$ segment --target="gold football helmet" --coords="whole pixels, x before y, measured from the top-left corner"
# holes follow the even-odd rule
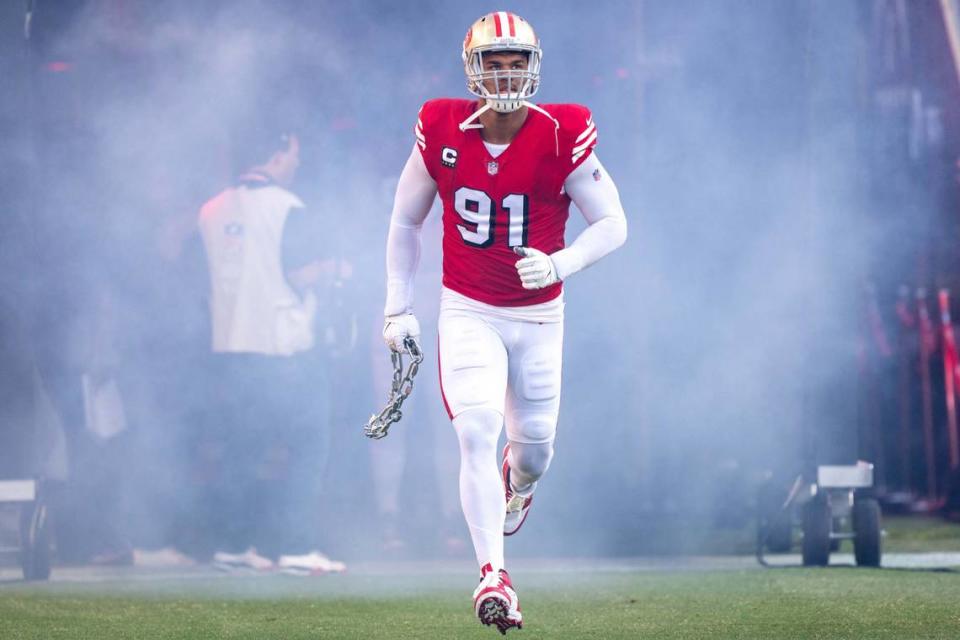
[[[468,88],[471,93],[485,100],[491,109],[503,113],[515,111],[538,90],[542,52],[538,38],[530,24],[516,14],[501,11],[487,14],[476,21],[467,32],[463,45],[462,57],[464,62]],[[497,52],[522,52],[528,55],[527,69],[484,70],[484,55]],[[492,92],[488,86],[496,88]]]

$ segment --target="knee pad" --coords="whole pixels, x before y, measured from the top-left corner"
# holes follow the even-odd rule
[[[454,426],[460,443],[461,450],[464,454],[486,451],[495,451],[503,421],[503,417],[495,411],[484,409],[472,409],[459,414],[453,421]]]
[[[553,457],[553,447],[552,443],[535,444],[511,443],[511,470],[528,482],[533,482],[540,478],[546,471]]]
[[[552,415],[546,416],[533,416],[522,418],[513,427],[509,434],[510,439],[520,443],[535,444],[551,444],[556,434],[556,420]]]

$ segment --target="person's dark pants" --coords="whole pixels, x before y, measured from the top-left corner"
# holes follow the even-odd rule
[[[310,355],[275,357],[247,354],[225,354],[213,356],[210,411],[200,443],[201,469],[208,490],[201,506],[216,549],[238,552],[254,545],[261,554],[270,555],[304,553],[317,546],[320,522],[319,495],[324,473],[329,426],[326,414],[328,405],[326,374],[319,359]]]

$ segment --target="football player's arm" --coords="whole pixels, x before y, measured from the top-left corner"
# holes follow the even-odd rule
[[[430,210],[437,193],[437,185],[428,172],[418,147],[414,146],[400,177],[394,201],[389,228],[386,257],[387,271],[387,293],[384,311],[385,318],[384,337],[390,347],[401,351],[404,336],[419,336],[419,326],[412,313],[413,293],[413,281],[420,257],[420,237],[422,225]]]
[[[566,192],[583,215],[588,225],[569,246],[550,255],[559,279],[564,280],[573,274],[587,267],[622,245],[627,238],[627,227],[625,215],[616,186],[594,152],[568,176],[564,184]]]

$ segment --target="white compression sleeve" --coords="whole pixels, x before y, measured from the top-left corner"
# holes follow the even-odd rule
[[[504,490],[497,458],[497,445],[503,422],[503,415],[493,409],[476,408],[462,412],[452,420],[460,445],[460,469],[459,484],[462,510],[468,526],[479,566],[490,563],[495,572],[504,566],[504,537],[503,533],[505,514]]]
[[[593,153],[567,177],[564,186],[567,193],[584,216],[588,225],[568,247],[550,255],[561,281],[592,264],[624,243],[627,235],[626,219],[616,185]]]
[[[437,186],[428,172],[418,149],[415,145],[399,179],[390,221],[386,255],[387,277],[387,292],[384,315],[388,316],[409,312],[412,307],[412,286],[420,255],[420,233],[422,225],[429,212],[437,193]]]

